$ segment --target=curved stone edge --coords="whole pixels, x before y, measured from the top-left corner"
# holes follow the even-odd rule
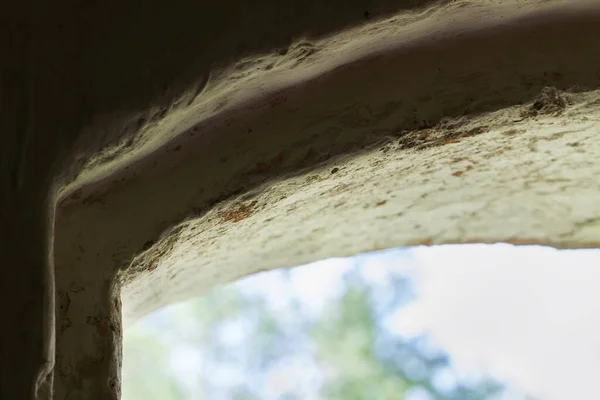
[[[563,248],[600,247],[600,161],[600,144],[597,135],[600,124],[600,90],[577,94],[559,94],[570,104],[549,114],[529,115],[537,102],[459,120],[447,120],[437,126],[414,131],[409,135],[384,142],[358,155],[337,157],[303,173],[264,184],[253,190],[219,203],[203,216],[188,218],[135,258],[129,268],[122,272],[125,323],[167,304],[185,299],[252,273],[275,268],[291,267],[330,257],[352,256],[357,253],[404,246],[464,243],[487,243],[540,244]]]
[[[105,62],[112,67],[122,60],[122,51],[141,38],[146,39],[148,32],[162,34],[151,21],[129,36],[122,34],[130,31],[131,22],[144,22],[148,9],[118,5],[121,12],[112,20],[106,16],[117,7],[104,2],[99,9],[94,2],[75,10],[78,18],[73,18],[68,2],[53,4],[51,10],[45,5],[29,8],[33,3],[25,2],[22,8],[13,13],[8,13],[8,25],[3,24],[9,38],[6,56],[10,63],[2,66],[2,85],[2,100],[8,99],[1,123],[4,142],[0,151],[1,169],[2,210],[8,210],[11,215],[0,214],[2,226],[9,227],[1,250],[3,262],[19,263],[24,271],[3,275],[2,283],[11,289],[3,292],[7,299],[5,303],[34,300],[25,294],[10,297],[15,290],[27,293],[26,287],[36,289],[39,282],[51,282],[51,273],[39,269],[53,266],[47,257],[49,234],[45,219],[34,220],[40,216],[31,216],[32,210],[44,210],[47,205],[36,202],[47,197],[45,193],[37,197],[39,187],[46,191],[46,178],[52,177],[57,159],[64,155],[84,122],[94,113],[106,111],[106,107],[138,107],[177,73],[171,67],[173,63],[147,78],[132,74],[122,74],[120,78],[132,81],[126,87],[130,96],[122,102],[116,100],[126,97],[118,84],[104,84],[113,71],[109,68],[101,70]],[[43,337],[30,340],[16,329],[3,334],[3,346],[27,342],[29,353],[21,355],[18,360],[23,366],[15,380],[6,385],[1,385],[3,397],[12,386],[24,389],[17,396],[30,391],[36,378],[29,374],[31,370],[51,364],[52,355],[34,355],[35,360],[28,357],[42,347],[52,348],[52,335],[45,331],[52,328],[52,324],[23,318],[16,307],[5,318],[19,326],[21,320],[33,337],[41,332]],[[180,23],[174,34],[159,43],[158,50],[135,55],[133,69],[148,60],[158,59],[159,52],[185,36],[181,29],[192,25]],[[28,42],[32,35],[19,35],[22,30],[30,28],[36,37],[37,52],[30,58]],[[29,218],[35,221],[32,226],[43,222],[44,227],[28,232],[18,226],[29,222]],[[43,305],[37,304],[31,307],[31,316],[53,303],[48,299],[43,299]],[[115,257],[115,265],[121,265],[127,250],[120,246]],[[243,28],[258,33],[259,43],[261,33],[253,19]],[[185,15],[197,22],[198,15],[213,18],[210,13],[190,12]],[[30,78],[34,81],[33,100],[26,88]],[[320,19],[321,28],[332,22],[329,16]],[[15,364],[3,358],[7,370],[15,370]],[[27,254],[42,245],[45,249],[34,255]],[[191,46],[198,47],[196,41],[184,41]],[[15,192],[11,186],[16,183],[22,186]],[[346,24],[357,18],[344,17]],[[116,45],[115,52],[107,51],[112,45]],[[25,246],[26,239],[30,239],[33,244]],[[40,293],[45,292],[52,287],[47,285]],[[26,140],[21,142],[22,134],[26,132]],[[306,20],[310,20],[312,14],[307,12]],[[5,196],[8,192],[12,197],[7,201]],[[165,16],[160,13],[155,13],[159,19]],[[2,378],[10,380],[11,373]],[[77,90],[64,90],[75,86]],[[52,312],[46,314],[51,321]],[[18,354],[12,348],[10,354]]]
[[[405,151],[415,150],[422,141],[419,132],[444,123],[456,135],[486,133],[491,123],[473,124],[479,114],[531,99],[538,95],[546,84],[564,89],[579,85],[592,87],[600,85],[599,56],[595,44],[579,38],[598,34],[599,9],[595,7],[584,13],[579,9],[559,13],[543,12],[471,31],[465,27],[460,31],[437,30],[435,36],[426,41],[419,40],[384,54],[342,67],[306,83],[273,94],[256,107],[252,103],[234,113],[226,113],[206,127],[206,132],[197,135],[194,128],[140,165],[108,182],[104,191],[81,196],[78,203],[65,204],[59,209],[65,237],[78,237],[85,247],[114,250],[105,264],[116,271],[129,265],[135,256],[153,247],[163,233],[189,219],[220,221],[219,213],[223,212],[235,221],[255,206],[250,198],[260,193],[262,185],[273,185],[289,176],[303,178],[335,157],[360,157],[368,148],[392,140],[400,140]],[[222,211],[222,205],[244,193],[245,202],[229,211]],[[147,269],[137,267],[122,272],[125,281],[137,279],[136,270],[145,275]],[[214,236],[226,235],[231,226],[222,223],[214,226]],[[61,250],[67,254],[78,254],[75,244]],[[152,304],[155,295],[150,295],[140,304]],[[215,239],[206,242],[208,249]],[[300,184],[295,190],[304,190]],[[153,262],[150,272],[157,266]]]
[[[369,234],[365,231],[360,235],[361,239],[354,235],[354,244],[348,243],[336,253],[331,250],[326,251],[322,244],[344,231],[343,226],[333,236],[328,234],[326,229],[315,225],[316,231],[297,233],[296,239],[289,235],[282,240],[267,237],[265,242],[273,246],[264,248],[259,252],[248,251],[237,257],[246,264],[224,257],[211,258],[211,268],[204,268],[201,262],[206,256],[187,247],[194,243],[200,248],[207,243],[218,241],[216,250],[232,253],[231,242],[242,242],[250,248],[260,248],[260,246],[251,246],[247,238],[265,240],[259,227],[268,225],[270,230],[284,234],[289,227],[294,227],[303,219],[302,215],[293,215],[288,219],[282,219],[279,226],[263,214],[257,213],[255,208],[263,198],[261,192],[266,190],[269,208],[276,208],[275,212],[292,213],[286,207],[293,207],[295,203],[310,204],[310,199],[302,198],[269,198],[270,189],[283,185],[279,193],[296,194],[307,188],[329,190],[326,184],[319,186],[324,169],[332,165],[323,164],[323,156],[331,163],[340,161],[333,156],[342,157],[346,155],[352,156],[341,164],[347,167],[354,161],[370,166],[372,160],[376,166],[386,166],[385,161],[378,164],[377,160],[368,158],[371,154],[365,147],[390,144],[400,148],[399,154],[406,157],[418,148],[402,141],[412,137],[403,128],[421,126],[421,130],[434,129],[434,136],[441,132],[440,141],[465,138],[462,142],[472,144],[476,138],[466,139],[466,136],[474,136],[471,132],[479,133],[483,137],[488,137],[489,131],[481,131],[480,120],[475,117],[461,125],[460,118],[444,121],[449,124],[457,123],[460,132],[455,132],[446,138],[437,123],[445,113],[434,107],[425,107],[416,118],[414,113],[406,110],[399,112],[383,126],[379,125],[376,136],[367,136],[383,118],[369,114],[378,106],[375,96],[374,89],[379,89],[382,93],[392,96],[388,100],[395,100],[389,87],[375,85],[373,90],[368,84],[359,87],[354,98],[339,99],[332,101],[336,108],[333,115],[318,115],[308,109],[307,114],[297,116],[298,120],[305,119],[306,115],[312,116],[308,123],[323,124],[327,119],[345,123],[342,127],[351,133],[338,142],[327,141],[333,136],[321,135],[292,135],[287,143],[270,140],[278,137],[266,135],[250,135],[245,139],[238,133],[248,121],[259,126],[273,120],[280,122],[289,117],[290,104],[307,104],[311,104],[311,99],[322,97],[338,85],[343,81],[352,81],[353,72],[359,75],[369,71],[378,70],[382,76],[393,77],[391,71],[385,69],[385,64],[390,65],[397,69],[408,54],[424,54],[419,51],[431,54],[442,49],[449,42],[442,42],[437,46],[409,48],[405,53],[395,56],[371,59],[362,64],[339,69],[335,73],[314,81],[313,86],[306,86],[296,92],[292,91],[287,101],[268,102],[269,106],[262,113],[254,114],[234,122],[231,114],[213,126],[215,135],[203,138],[209,143],[216,141],[219,146],[201,147],[202,141],[183,142],[186,146],[176,150],[180,144],[172,143],[167,150],[172,153],[182,151],[176,156],[169,156],[148,176],[138,175],[120,185],[114,185],[110,190],[99,195],[83,198],[82,202],[68,205],[59,209],[60,216],[56,235],[63,238],[57,248],[56,260],[62,265],[56,269],[63,277],[76,276],[75,283],[89,287],[91,295],[84,301],[78,301],[79,311],[71,315],[77,320],[77,328],[71,331],[72,339],[83,342],[97,338],[99,326],[109,326],[108,339],[80,348],[83,352],[73,351],[79,347],[59,351],[62,357],[56,369],[75,364],[101,350],[114,355],[99,363],[99,368],[94,370],[95,381],[85,384],[85,379],[76,384],[62,379],[55,393],[64,394],[75,387],[76,394],[87,393],[101,393],[115,383],[114,372],[118,373],[120,324],[113,319],[119,313],[112,310],[110,304],[114,294],[110,288],[119,269],[127,266],[136,254],[142,254],[133,261],[144,261],[144,250],[154,251],[159,257],[149,257],[155,261],[152,268],[141,268],[141,273],[134,276],[133,283],[125,288],[124,295],[125,306],[130,308],[125,314],[134,317],[150,310],[139,306],[143,302],[153,307],[178,299],[174,291],[187,295],[193,292],[197,293],[205,288],[193,285],[193,281],[183,279],[194,276],[205,285],[218,284],[261,269],[291,266],[290,263],[306,262],[329,255],[349,255],[358,251],[375,250],[381,246],[389,247],[401,244],[434,243],[443,243],[457,241],[451,234],[421,235],[413,241],[399,235],[389,235],[389,240],[374,244],[364,240]],[[512,84],[525,83],[527,91],[514,93],[512,98],[504,101],[510,103],[531,99],[544,85],[551,84],[564,88],[580,83],[591,85],[597,84],[598,77],[592,67],[593,63],[584,67],[575,60],[571,59],[572,64],[562,65],[563,69],[551,69],[559,75],[548,74],[548,70],[526,69],[541,60],[548,61],[544,67],[549,69],[566,58],[560,58],[567,55],[590,59],[589,45],[579,43],[574,46],[573,36],[552,41],[557,46],[547,52],[541,51],[535,56],[525,57],[522,64],[510,66],[507,70],[500,73],[515,79]],[[166,186],[161,189],[159,182],[177,185],[177,180],[169,180],[170,175],[184,177],[180,182],[190,182],[195,176],[192,171],[207,171],[206,165],[218,165],[225,170],[225,166],[216,162],[209,157],[219,154],[227,154],[227,147],[234,147],[234,152],[228,155],[240,156],[239,149],[251,149],[252,140],[257,140],[261,143],[268,143],[270,147],[256,148],[241,159],[229,158],[228,170],[215,181],[197,182],[197,186],[190,188],[194,191],[212,189],[212,193],[193,192],[180,197],[180,188]],[[469,89],[476,93],[490,76],[485,74],[477,75],[476,71],[482,72],[481,64],[464,75],[472,86],[467,88],[449,107],[453,112],[446,113],[457,116],[469,111],[464,105],[476,103],[477,98],[469,98]],[[280,164],[279,154],[282,148],[293,148],[299,152],[295,155],[306,155],[307,146],[314,144],[321,147],[314,151],[316,155],[309,155],[308,160],[297,158],[290,164]],[[220,222],[213,232],[217,237],[208,237],[206,241],[197,241],[203,237],[198,234],[198,223],[206,224],[206,217]],[[514,36],[538,32],[554,23],[558,24],[561,19],[556,19],[548,25],[543,23],[531,26],[525,24],[533,21],[524,21]],[[403,203],[396,203],[386,198],[374,199],[367,202],[377,211],[393,208],[402,208]],[[495,239],[475,229],[472,236],[463,236],[460,240],[469,240],[477,238],[483,241],[503,240],[512,241],[506,231]],[[352,219],[359,205],[347,203],[345,218],[348,225],[365,226],[370,220],[357,221]],[[594,16],[571,16],[571,23],[577,19],[577,26],[571,28],[585,32]],[[493,97],[483,99],[483,104],[474,108],[481,112],[497,108],[503,104]],[[585,238],[590,236],[589,232],[581,237],[573,239],[568,236],[559,236],[556,243],[579,245],[585,243]],[[542,236],[521,234],[514,236],[516,242],[526,237],[535,242],[555,243],[548,235]],[[577,222],[584,229],[593,229],[595,208],[587,209],[589,215]],[[303,207],[309,214],[305,219],[314,221],[327,215],[325,206],[317,210]],[[171,248],[165,252],[160,252],[160,234],[174,227],[178,227],[171,234],[165,236],[167,242],[171,243]],[[462,76],[454,70],[440,82],[435,82],[441,87],[456,89],[456,86],[442,85]],[[188,204],[170,204],[167,210],[155,207],[163,199],[175,199]],[[72,272],[77,269],[84,271],[87,267],[98,272],[92,279]],[[288,250],[300,245],[297,237],[311,239],[302,246],[304,250],[290,254]],[[429,154],[429,160],[422,152],[413,162],[434,162],[435,157]],[[349,109],[347,114],[342,113],[356,98],[365,99],[364,103]],[[367,190],[354,187],[335,187],[339,194],[345,191],[351,195],[353,190]],[[458,35],[467,41],[472,39],[493,40],[493,35],[483,37]],[[232,224],[248,227],[251,223],[251,229],[239,237],[239,228],[234,229]],[[143,234],[139,236],[128,234],[127,227],[133,225]],[[370,207],[364,207],[365,203],[359,206],[369,218],[374,218],[378,216],[368,211]],[[59,289],[63,293],[72,283],[62,279]],[[416,99],[414,90],[403,93],[404,99]],[[343,176],[340,167],[333,166],[327,173],[339,168],[333,175]],[[127,196],[142,188],[137,199]],[[390,222],[394,220],[392,215],[378,215]],[[298,122],[292,119],[283,128],[293,126]],[[500,88],[507,83],[501,80],[494,83]],[[147,287],[159,288],[158,292],[148,292]],[[176,264],[180,266],[178,272],[168,267]],[[474,151],[472,147],[463,147],[464,152]],[[241,181],[250,182],[249,186],[239,186]],[[140,298],[139,291],[141,287],[147,288]],[[59,340],[59,345],[66,343],[65,337]],[[169,283],[171,289],[163,285],[170,280],[175,282]],[[447,212],[441,219],[451,219]],[[450,50],[460,49],[460,46],[452,47],[448,46]],[[201,218],[190,218],[190,212]],[[135,265],[142,266],[144,263],[135,264],[131,271],[136,271]],[[372,179],[379,175],[371,174],[367,178]],[[385,138],[391,134],[391,138],[387,144]],[[446,151],[441,151],[436,154],[441,157]],[[71,316],[61,317],[61,323]],[[244,268],[249,262],[253,268]],[[114,389],[111,395],[119,397]],[[361,174],[356,174],[355,179],[359,180]],[[498,92],[491,91],[493,95],[498,96]],[[74,308],[69,308],[70,313],[74,313]],[[530,72],[519,75],[519,71]],[[422,80],[427,80],[427,76],[421,76]],[[236,270],[228,270],[234,265]],[[313,105],[319,110],[318,103]],[[204,160],[198,154],[206,156]],[[419,185],[425,182],[418,182],[414,185]],[[269,100],[278,99],[272,96]],[[279,130],[287,131],[280,126]],[[213,192],[220,189],[221,193]],[[361,160],[365,155],[367,160]],[[390,169],[395,164],[389,164]],[[87,256],[79,255],[84,252]],[[405,84],[411,81],[405,80]],[[183,274],[179,273],[188,270]]]
[[[284,49],[280,48],[270,52],[238,58],[221,67],[196,72],[202,82],[200,90],[195,80],[174,97],[171,104],[157,112],[154,105],[130,115],[116,115],[113,122],[98,120],[84,131],[84,136],[103,136],[102,131],[123,131],[121,141],[94,154],[81,155],[89,162],[81,166],[80,176],[72,181],[65,181],[61,190],[60,205],[76,204],[87,198],[101,196],[107,189],[137,176],[136,169],[151,167],[155,160],[154,154],[194,142],[193,137],[221,129],[232,119],[248,119],[260,113],[270,113],[273,106],[285,101],[288,95],[298,90],[309,91],[330,75],[354,68],[362,68],[372,60],[381,58],[409,56],[415,47],[425,47],[462,36],[479,36],[483,40],[491,34],[506,34],[506,30],[525,24],[541,25],[565,22],[565,26],[575,19],[593,19],[598,10],[594,0],[567,1],[563,0],[536,1],[526,4],[513,0],[507,0],[502,3],[482,3],[469,0],[451,1],[421,0],[412,4],[414,10],[357,26],[325,37],[297,40]],[[476,107],[470,111],[486,110],[511,105],[522,98],[501,99],[493,108]],[[534,96],[541,87],[534,83],[528,97]],[[139,114],[151,113],[145,117]]]

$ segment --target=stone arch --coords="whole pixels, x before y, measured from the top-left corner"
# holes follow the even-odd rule
[[[145,5],[136,13],[126,5],[120,16],[91,5],[78,14],[99,33],[65,19],[79,36],[66,37],[49,21],[30,19],[31,28],[50,27],[60,44],[71,43],[79,52],[62,46],[49,71],[32,62],[50,54],[51,41],[32,40],[21,58],[30,66],[22,78],[34,82],[13,89],[36,121],[8,130],[2,165],[3,224],[8,227],[0,254],[12,263],[25,256],[24,269],[1,290],[7,301],[13,294],[20,305],[7,318],[21,328],[6,334],[2,349],[8,356],[1,372],[11,369],[19,353],[9,346],[34,344],[22,358],[23,371],[4,374],[0,392],[6,398],[120,398],[121,325],[154,309],[259,270],[291,266],[333,256],[406,245],[478,242],[538,243],[562,247],[597,247],[600,240],[600,143],[596,137],[600,108],[600,53],[592,38],[600,34],[600,9],[595,2],[538,1],[525,3],[514,0],[487,4],[467,1],[374,2],[368,11],[353,3],[342,11],[312,2],[276,2],[254,13],[239,6],[239,16],[216,8],[212,17],[224,23],[206,25],[223,36],[213,40],[202,35],[195,44],[209,43],[204,53],[188,43],[176,46],[190,27],[160,28]],[[164,8],[164,14],[189,23],[191,5],[181,2]],[[40,85],[53,95],[62,87],[72,88],[56,106],[40,91]],[[51,69],[75,60],[71,75]],[[253,23],[274,22],[275,26],[252,31]],[[73,106],[75,121],[63,122]],[[30,336],[18,336],[19,329],[31,329]],[[158,42],[153,49],[141,33]],[[237,34],[229,29],[235,22],[242,26]],[[31,317],[20,322],[17,309]],[[40,129],[45,122],[55,137]],[[27,237],[33,247],[18,244]],[[48,219],[42,209],[54,210]]]

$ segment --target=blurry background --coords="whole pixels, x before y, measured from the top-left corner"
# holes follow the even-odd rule
[[[342,259],[331,259],[291,269],[266,272],[251,276],[191,301],[159,310],[125,330],[122,399],[198,400],[313,399],[351,400],[355,399],[542,400],[598,399],[600,391],[595,383],[600,371],[600,250],[561,251],[543,247],[496,245],[441,246],[391,250]]]

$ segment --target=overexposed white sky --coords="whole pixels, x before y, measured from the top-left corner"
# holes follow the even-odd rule
[[[559,251],[551,248],[530,246],[522,247],[500,244],[496,245],[476,245],[419,247],[404,251],[394,250],[360,257],[362,275],[372,284],[385,284],[389,271],[401,271],[412,278],[416,298],[386,321],[388,329],[404,336],[428,335],[434,345],[450,355],[454,367],[464,377],[475,376],[486,372],[538,400],[594,400],[600,398],[600,387],[595,381],[600,375],[600,250]],[[267,303],[273,310],[284,309],[294,298],[302,300],[305,311],[317,317],[331,299],[342,293],[342,275],[356,264],[356,258],[326,260],[290,270],[291,280],[287,280],[282,273],[262,273],[239,281],[236,285],[244,291],[259,293],[267,298]],[[307,368],[303,362],[290,370],[281,366],[272,382],[279,382],[273,390],[282,392],[295,385],[294,380],[285,380],[283,376],[297,376],[297,369]],[[232,327],[230,340],[236,343],[239,329]],[[438,378],[451,385],[454,377],[442,375]],[[505,400],[516,400],[520,398],[509,393]],[[414,399],[423,399],[422,394],[414,393]],[[182,369],[195,370],[192,365]]]
[[[383,253],[363,257],[362,273],[370,283],[383,283],[390,270],[402,271],[413,278],[416,298],[386,322],[392,331],[405,336],[428,334],[434,344],[444,349],[451,357],[455,367],[469,376],[476,376],[486,372],[524,391],[533,398],[543,400],[600,399],[600,388],[596,380],[600,375],[600,250],[563,250],[534,246],[520,247],[504,244],[421,247],[411,249],[409,258],[398,253]],[[252,277],[241,283],[242,287],[268,294],[274,305],[295,293],[318,315],[331,297],[340,294],[341,277],[353,264],[352,259],[330,259],[292,270],[292,287],[286,286],[281,277],[264,275]]]
[[[429,333],[433,341],[450,353],[459,370],[485,368],[493,374],[519,386],[533,396],[542,400],[595,399],[600,398],[600,388],[597,383],[600,372],[600,251],[583,250],[563,251],[541,247],[516,247],[508,245],[472,245],[418,248],[413,251],[416,263],[421,266],[416,279],[418,299],[400,310],[391,325],[404,334]]]

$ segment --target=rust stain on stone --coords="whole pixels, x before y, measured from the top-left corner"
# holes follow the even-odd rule
[[[240,203],[233,205],[230,209],[223,211],[220,215],[222,220],[226,221],[235,222],[239,222],[249,217],[254,213],[257,201],[253,201],[250,203]]]
[[[473,166],[472,165],[468,165],[465,170],[461,171],[455,171],[455,172],[451,174],[456,177],[459,177],[463,175],[467,172],[472,170],[473,168]]]

